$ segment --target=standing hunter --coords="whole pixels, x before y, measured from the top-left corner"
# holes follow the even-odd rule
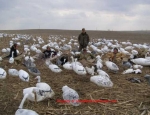
[[[85,27],[84,29],[83,27],[82,32],[79,36],[78,38],[79,46],[79,51],[78,49],[79,52],[84,49],[86,49],[87,45],[88,47],[89,40],[89,36],[85,31]]]

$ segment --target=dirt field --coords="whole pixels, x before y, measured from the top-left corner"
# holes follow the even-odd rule
[[[54,73],[43,64],[43,62],[36,61],[37,68],[41,71],[41,81],[47,83],[51,86],[55,93],[55,98],[42,101],[37,103],[31,102],[27,100],[24,105],[24,108],[31,109],[35,111],[41,115],[75,115],[133,115],[140,115],[145,109],[147,113],[145,115],[150,114],[150,87],[148,83],[144,78],[144,74],[150,74],[150,67],[144,67],[142,70],[142,74],[128,74],[122,75],[123,68],[120,68],[119,73],[115,74],[111,73],[107,73],[109,74],[114,85],[112,88],[99,87],[95,84],[89,81],[91,75],[81,76],[77,75],[75,72],[62,69],[62,73]],[[21,101],[23,96],[22,92],[24,88],[35,86],[36,84],[35,76],[31,75],[29,83],[21,82],[18,77],[14,77],[7,75],[7,78],[4,80],[0,80],[0,115],[14,115]],[[119,41],[125,41],[129,40],[134,43],[150,43],[150,31],[125,32],[105,31],[87,31],[87,32],[91,38],[99,38],[116,39]],[[89,99],[101,100],[99,99],[117,100],[117,103],[82,103],[80,106],[76,107],[70,105],[57,102],[57,99],[62,99],[62,90],[61,90],[64,85],[67,85],[77,91],[79,95],[81,100],[86,99],[91,100]],[[15,30],[9,31],[3,30],[5,31],[0,31],[1,32],[11,33],[16,34],[30,34],[34,36],[39,34],[46,41],[49,35],[62,35],[62,37],[70,38],[70,36],[77,36],[81,31],[65,30]],[[28,71],[22,64],[18,65],[14,65],[8,64],[6,68],[5,66],[9,60],[4,60],[0,63],[0,67],[2,67],[8,72],[8,68],[22,69]],[[9,41],[12,38],[6,38],[0,41],[0,50],[3,48],[9,47]],[[143,82],[138,84],[139,83],[132,83],[126,79],[132,77],[136,77],[140,78]],[[22,52],[22,47],[20,46],[18,51]],[[107,71],[106,67],[104,67],[103,70]],[[2,52],[0,52],[0,55],[2,55]]]

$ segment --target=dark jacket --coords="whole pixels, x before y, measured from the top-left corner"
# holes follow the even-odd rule
[[[12,57],[12,51],[13,53],[13,57],[17,57],[17,50],[14,45],[11,47],[9,58],[10,57]]]
[[[53,53],[54,56],[57,55],[57,52],[49,50],[46,50],[43,52],[45,56],[45,58],[50,58],[52,51],[54,54]]]
[[[78,37],[78,41],[80,45],[80,46],[84,47],[88,47],[87,46],[89,42],[89,35],[85,32],[86,33],[81,33]]]

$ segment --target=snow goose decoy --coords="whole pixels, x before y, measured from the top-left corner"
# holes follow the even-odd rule
[[[39,80],[37,81],[38,83],[37,82],[36,87],[40,89],[42,92],[43,94],[44,92],[44,96],[47,98],[52,98],[55,94],[51,87],[46,83],[45,82],[41,82],[41,77],[39,76],[38,75],[35,79]]]
[[[116,73],[119,69],[117,65],[114,63],[110,61],[106,61],[105,64],[107,67],[109,69]]]
[[[63,64],[63,68],[68,70],[72,70],[72,64],[69,62],[65,62],[67,63]]]
[[[90,81],[98,85],[98,86],[107,87],[112,87],[113,86],[113,82],[106,76],[96,75],[98,76],[92,76],[90,79]]]
[[[97,71],[98,75],[105,76],[109,78],[111,77],[104,71],[99,69]]]
[[[146,66],[150,66],[150,60],[143,58],[137,58],[135,59],[131,59],[131,63],[132,62],[138,65]]]
[[[39,115],[39,114],[32,110],[27,109],[23,109],[23,106],[25,101],[29,94],[26,94],[23,98],[20,104],[18,109],[15,113],[15,115]]]
[[[77,92],[73,89],[69,87],[66,85],[62,87],[63,95],[63,97],[64,101],[65,101],[70,104],[74,106],[79,106],[80,104],[81,103],[77,100],[79,100],[79,96]]]
[[[19,69],[19,77],[22,81],[29,82],[29,74],[25,71],[21,69],[20,71]]]
[[[0,68],[0,79],[5,79],[7,75],[6,71],[2,68]]]
[[[50,62],[49,67],[49,68],[52,72],[59,73],[63,71],[56,65]]]
[[[19,71],[16,69],[9,69],[8,72],[9,75],[14,76],[18,76],[19,75]]]

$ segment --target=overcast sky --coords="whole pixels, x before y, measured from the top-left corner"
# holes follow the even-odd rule
[[[7,29],[59,29],[63,29],[80,30],[84,27],[88,30],[150,30],[150,0],[0,0],[0,30]]]

